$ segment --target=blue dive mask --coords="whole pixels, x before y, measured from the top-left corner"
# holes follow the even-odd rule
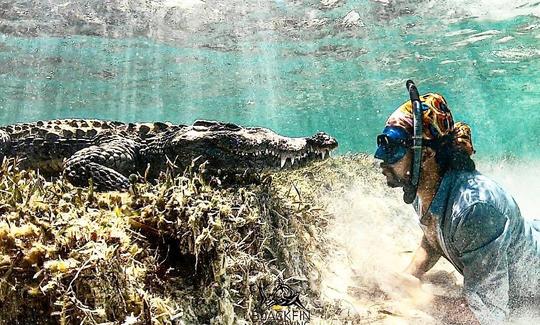
[[[377,136],[377,145],[378,147],[375,153],[375,158],[383,160],[384,163],[388,164],[392,164],[396,163],[404,157],[407,152],[407,148],[410,148],[412,144],[410,136],[405,129],[395,126],[387,126],[380,135]]]

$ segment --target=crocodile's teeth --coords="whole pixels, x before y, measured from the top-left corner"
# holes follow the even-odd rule
[[[291,165],[294,165],[295,159],[294,155],[292,158],[291,156]]]
[[[324,159],[326,154],[326,152],[324,149],[321,154],[322,155],[322,159]]]
[[[288,158],[284,155],[281,155],[281,168],[283,168],[287,159]]]

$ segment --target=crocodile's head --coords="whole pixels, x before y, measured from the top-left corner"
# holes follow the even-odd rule
[[[168,142],[166,152],[182,160],[198,158],[197,160],[201,162],[207,161],[210,168],[226,171],[240,171],[250,170],[261,171],[284,168],[301,165],[313,161],[325,159],[338,145],[334,138],[322,132],[317,133],[311,137],[292,138],[279,135],[269,129],[257,127],[242,127],[234,124],[209,121],[196,121],[193,125],[179,129],[174,133]],[[185,165],[185,161],[180,161],[180,165]]]

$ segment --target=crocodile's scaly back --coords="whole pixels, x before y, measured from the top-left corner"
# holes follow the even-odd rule
[[[155,136],[171,127],[170,123],[153,122],[147,123],[124,123],[116,121],[112,121],[89,119],[58,119],[56,120],[39,121],[30,123],[19,123],[0,127],[0,150],[2,154],[0,158],[17,156],[22,159],[20,163],[21,167],[39,169],[47,173],[57,173],[63,170],[63,161],[82,149],[108,141],[111,137],[132,139],[142,141]]]
[[[98,135],[105,132],[119,134],[123,132],[143,139],[154,136],[171,127],[171,123],[152,122],[146,123],[125,123],[117,121],[112,121],[88,119],[59,119],[55,120],[40,121],[29,123],[19,123],[0,127],[0,130],[6,132],[10,137],[12,141],[23,140],[34,138],[55,140],[60,138],[68,140],[87,139],[93,139]]]

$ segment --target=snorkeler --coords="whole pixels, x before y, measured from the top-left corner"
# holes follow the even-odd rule
[[[411,99],[400,106],[388,119],[382,133],[377,138],[378,147],[374,157],[382,160],[380,165],[390,187],[402,187],[404,202],[413,205],[419,217],[419,223],[424,233],[421,242],[405,272],[419,279],[434,266],[442,255],[464,276],[463,296],[467,306],[480,324],[501,324],[527,305],[537,312],[540,308],[540,229],[521,216],[519,208],[513,198],[495,182],[478,172],[470,156],[474,153],[470,127],[464,123],[455,123],[446,101],[440,94],[430,93],[420,96],[413,82],[408,80],[407,85]]]

